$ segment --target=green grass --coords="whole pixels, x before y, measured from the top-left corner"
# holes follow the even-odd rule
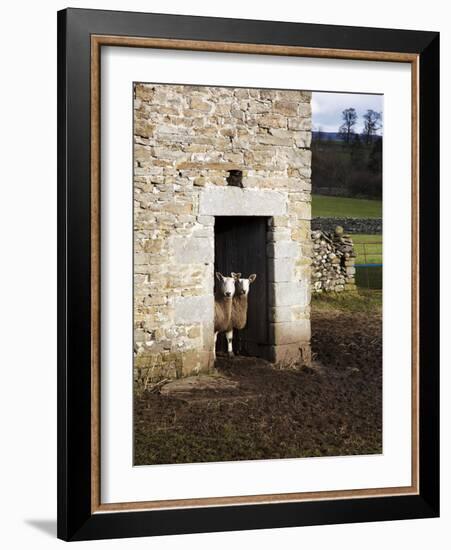
[[[359,288],[357,292],[328,293],[316,294],[312,294],[312,306],[313,310],[346,312],[353,313],[359,312],[363,313],[378,312],[382,312],[382,294],[380,291],[363,288]]]
[[[354,243],[354,247],[357,254],[356,263],[359,264],[382,264],[382,235],[353,234],[351,237]]]
[[[349,198],[318,195],[312,195],[312,215],[315,217],[344,217],[367,218],[378,218],[382,217],[382,201],[377,200],[357,199]]]
[[[369,289],[382,290],[383,276],[383,267],[372,266],[370,267],[356,267],[356,274],[355,278],[357,286],[361,289]]]

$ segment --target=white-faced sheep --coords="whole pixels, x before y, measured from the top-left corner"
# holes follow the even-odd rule
[[[241,278],[241,273],[236,273],[232,272],[231,275],[235,284],[235,293],[232,302],[232,309],[231,322],[226,334],[228,346],[228,355],[233,357],[233,329],[241,330],[247,325],[248,299],[250,285],[256,280],[256,274],[249,275],[249,278]]]
[[[232,311],[232,304],[235,291],[235,279],[232,277],[226,277],[216,271],[216,278],[218,282],[216,286],[214,300],[215,304],[214,319],[214,341],[213,356],[216,360],[216,343],[218,333],[230,331]]]

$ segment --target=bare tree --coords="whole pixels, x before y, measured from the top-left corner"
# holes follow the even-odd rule
[[[365,137],[366,143],[368,144],[372,141],[372,137],[382,128],[382,112],[377,112],[369,108],[363,116],[364,120],[364,129],[363,133]]]
[[[339,129],[339,133],[340,133],[347,143],[349,143],[351,139],[351,136],[354,132],[354,126],[356,125],[358,117],[355,108],[348,108],[342,111],[342,116],[343,122]]]

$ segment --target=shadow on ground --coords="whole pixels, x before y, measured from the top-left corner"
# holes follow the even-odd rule
[[[57,523],[56,519],[52,520],[53,519],[26,519],[25,523],[35,528],[43,533],[52,537],[53,538],[57,538]]]

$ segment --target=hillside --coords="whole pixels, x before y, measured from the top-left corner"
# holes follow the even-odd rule
[[[312,194],[312,217],[344,217],[367,218],[378,218],[382,217],[382,200],[357,199],[344,197],[322,196],[324,195]]]
[[[312,192],[318,194],[351,197],[382,199],[382,138],[367,144],[359,138],[347,143],[342,140],[313,139],[311,147],[312,151]]]

